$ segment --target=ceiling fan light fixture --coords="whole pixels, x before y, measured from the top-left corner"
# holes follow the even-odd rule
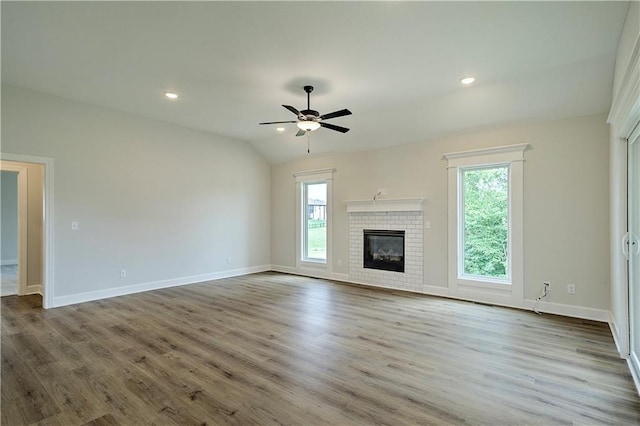
[[[314,131],[320,128],[320,123],[311,120],[308,120],[304,121],[300,121],[296,123],[297,127],[302,130],[305,131]]]
[[[472,84],[475,80],[475,78],[473,77],[465,77],[460,80],[460,82],[464,85],[468,85]]]

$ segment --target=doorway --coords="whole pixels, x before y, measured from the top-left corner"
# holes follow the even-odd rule
[[[0,163],[0,182],[2,189],[0,210],[2,215],[2,236],[0,255],[2,262],[0,296],[10,295],[43,294],[43,268],[44,194],[44,168],[42,164],[8,161],[3,159]]]
[[[18,173],[13,171],[0,171],[0,194],[1,198],[0,203],[0,223],[1,227],[0,234],[1,238],[0,247],[0,296],[16,295],[18,292],[18,261],[19,241],[18,218]]]

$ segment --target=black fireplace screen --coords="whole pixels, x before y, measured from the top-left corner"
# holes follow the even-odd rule
[[[405,231],[385,230],[370,230],[364,229],[364,240],[363,267],[365,268],[385,270],[399,272],[404,272],[404,241]]]

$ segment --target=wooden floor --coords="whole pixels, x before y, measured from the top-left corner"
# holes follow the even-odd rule
[[[371,289],[276,273],[260,274],[133,295],[44,311],[37,296],[1,298],[1,425],[40,424],[80,425],[133,424],[296,424],[301,425],[402,424],[540,424],[640,424],[640,401],[624,361],[617,356],[611,334],[606,324],[404,293]]]

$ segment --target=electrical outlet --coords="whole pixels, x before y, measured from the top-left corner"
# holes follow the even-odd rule
[[[227,264],[229,264],[229,266],[232,262],[232,258],[231,257],[227,257]]]
[[[567,293],[570,294],[575,294],[576,290],[575,289],[575,285],[573,284],[567,284]]]
[[[76,221],[72,221],[71,224],[71,229],[74,230],[78,230],[79,228],[79,223]]]
[[[125,278],[127,277],[127,273],[126,269],[121,269],[120,274],[120,278]]]

